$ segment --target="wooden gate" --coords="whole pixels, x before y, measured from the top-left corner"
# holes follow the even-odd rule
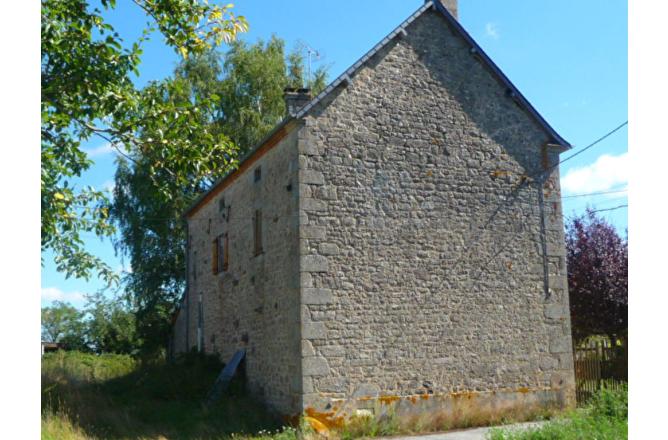
[[[613,345],[607,340],[596,340],[575,348],[574,355],[576,387],[576,397],[578,405],[585,403],[599,390],[604,387],[611,389],[618,389],[628,381],[627,360],[627,346]]]

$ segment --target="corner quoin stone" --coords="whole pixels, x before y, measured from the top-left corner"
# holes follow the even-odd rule
[[[327,330],[325,324],[322,322],[311,322],[307,321],[302,323],[302,337],[305,339],[325,339],[327,335]]]
[[[324,226],[319,226],[305,225],[301,227],[301,238],[310,239],[324,239],[326,230]]]
[[[302,365],[302,371],[303,375],[308,376],[325,376],[329,374],[330,370],[329,365],[326,359],[320,356],[314,356],[310,357],[304,357]]]
[[[565,307],[561,304],[546,304],[544,307],[544,313],[546,318],[555,319],[559,319],[565,316],[566,312]]]
[[[323,185],[325,182],[323,173],[318,171],[310,170],[304,170],[302,176],[301,184],[302,183],[316,185]]]
[[[307,255],[301,257],[301,272],[327,272],[329,269],[329,265],[326,257],[318,255]]]
[[[560,353],[566,353],[570,352],[571,348],[570,340],[567,337],[561,336],[559,337],[553,337],[549,344],[550,352],[555,354]]]
[[[327,304],[331,303],[333,298],[332,294],[331,289],[323,288],[302,288],[302,303],[307,305],[314,304]]]

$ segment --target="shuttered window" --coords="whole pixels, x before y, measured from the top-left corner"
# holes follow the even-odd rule
[[[218,251],[218,264],[219,272],[223,272],[228,270],[228,237],[226,233],[218,237],[219,250]]]
[[[219,271],[219,237],[216,237],[212,243],[212,273],[216,275]]]
[[[212,270],[214,274],[217,274],[228,270],[229,258],[228,234],[227,233],[220,235],[213,241],[212,254]]]
[[[254,226],[254,234],[253,232],[254,240],[254,253],[256,256],[261,254],[263,252],[262,235],[262,212],[259,209],[255,211],[253,222]]]
[[[224,234],[223,243],[223,250],[222,254],[223,256],[222,265],[223,271],[227,271],[228,270],[229,262],[229,247],[228,234],[226,233]]]

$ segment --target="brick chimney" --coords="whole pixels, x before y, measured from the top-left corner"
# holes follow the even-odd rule
[[[440,2],[450,13],[450,14],[454,16],[454,18],[458,19],[458,0],[432,0],[435,2]]]
[[[310,89],[306,88],[292,88],[288,87],[284,89],[284,97],[287,111],[290,116],[295,116],[299,111],[303,107],[312,99]]]

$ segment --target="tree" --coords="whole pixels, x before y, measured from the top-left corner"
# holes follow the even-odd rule
[[[83,318],[83,313],[66,302],[55,301],[52,306],[43,308],[41,312],[42,339],[47,341],[63,344],[66,348],[74,350],[87,351],[88,349],[86,342],[86,327]]]
[[[588,210],[586,214],[573,219],[567,228],[566,235],[569,296],[573,334],[577,341],[592,335],[607,335],[613,340],[617,337],[623,337],[627,334],[628,318],[628,242],[620,237],[614,228],[592,210]]]
[[[42,92],[41,109],[41,210],[42,214],[41,235],[42,251],[52,250],[58,270],[69,276],[88,278],[95,274],[110,282],[118,280],[115,273],[107,264],[84,249],[81,232],[93,232],[101,236],[113,234],[114,230],[108,219],[108,210],[105,194],[90,187],[74,188],[70,179],[79,176],[93,164],[81,147],[81,142],[96,136],[108,143],[122,154],[139,152],[160,157],[161,161],[154,161],[151,178],[160,192],[168,195],[169,185],[162,186],[165,182],[187,176],[188,172],[174,174],[167,166],[200,172],[212,163],[206,155],[225,154],[231,147],[228,139],[209,135],[210,125],[200,125],[201,119],[195,107],[154,98],[165,90],[155,86],[147,92],[138,90],[131,81],[131,75],[138,74],[142,44],[153,30],[164,35],[166,43],[187,58],[191,54],[199,54],[218,44],[233,40],[237,33],[247,30],[245,18],[232,15],[231,5],[221,6],[202,0],[132,0],[152,22],[137,42],[124,47],[122,37],[105,21],[100,8],[94,8],[85,0],[41,0],[41,88]],[[167,137],[158,132],[149,137],[141,135],[155,125],[156,120],[176,126]],[[99,0],[105,12],[115,8],[116,0]],[[194,148],[187,134],[198,133],[192,139],[200,143]],[[188,182],[178,181],[184,187]]]
[[[206,136],[212,137],[201,142],[191,141],[190,146],[201,150],[191,154],[196,158],[207,158],[206,166],[193,168],[174,162],[163,164],[161,156],[150,151],[136,151],[119,160],[115,178],[115,190],[110,215],[121,234],[115,244],[117,251],[128,256],[133,270],[124,277],[125,290],[132,298],[137,317],[137,328],[145,351],[154,353],[164,346],[170,331],[170,318],[185,287],[185,251],[186,233],[181,215],[193,200],[215,181],[236,166],[236,158],[254,145],[287,115],[282,91],[289,82],[289,64],[286,60],[283,41],[274,36],[268,43],[261,42],[251,45],[235,41],[222,61],[220,54],[210,51],[184,60],[176,69],[172,78],[150,85],[146,92],[160,106],[190,104],[198,109],[198,126],[207,125]],[[187,134],[185,126],[172,135],[173,123],[159,118],[141,132],[144,137],[171,136],[195,137],[199,132]],[[210,145],[214,139],[231,139],[231,143],[240,147],[212,152]],[[313,86],[324,88],[324,73]],[[160,176],[158,184],[154,176]]]
[[[327,69],[321,66],[312,78],[307,78],[304,74],[304,55],[298,48],[286,57],[284,40],[274,36],[266,43],[260,41],[253,45],[240,41],[233,42],[225,57],[223,68],[224,77],[220,83],[218,92],[221,98],[220,105],[220,120],[224,133],[229,136],[240,148],[242,154],[256,144],[287,115],[283,96],[285,87],[309,87],[315,95],[326,87]]]
[[[185,258],[183,250],[185,238],[181,215],[190,202],[218,177],[234,166],[237,153],[236,146],[223,134],[217,119],[219,98],[209,90],[210,83],[216,76],[217,58],[210,54],[183,63],[181,71],[172,78],[150,84],[143,92],[147,99],[163,107],[171,106],[192,107],[197,113],[179,121],[157,118],[146,124],[141,136],[149,140],[168,137],[176,142],[180,139],[187,139],[188,149],[183,148],[179,159],[165,162],[161,154],[153,150],[135,151],[117,161],[113,204],[110,208],[111,217],[121,235],[114,242],[117,251],[129,257],[133,271],[124,277],[124,287],[130,296],[136,316],[138,333],[145,353],[154,353],[162,348],[169,330],[166,324],[183,289]],[[206,130],[192,130],[189,122],[196,119],[192,127],[207,126]],[[211,148],[217,140],[221,148]]]
[[[136,318],[133,311],[126,302],[118,298],[108,299],[100,293],[89,297],[86,313],[89,317],[86,324],[87,343],[97,353],[110,353],[133,354],[137,353],[141,346],[141,342],[138,338],[136,327]]]

